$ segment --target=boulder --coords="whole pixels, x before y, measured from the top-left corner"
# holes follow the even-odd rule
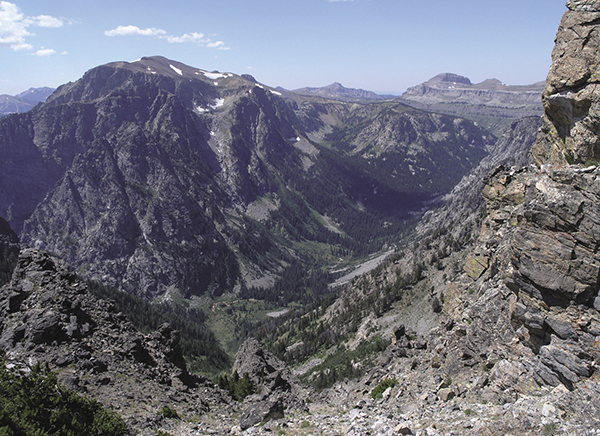
[[[255,425],[265,421],[280,419],[284,417],[284,409],[283,402],[279,399],[274,400],[270,399],[253,404],[245,409],[240,419],[240,426],[243,431]]]

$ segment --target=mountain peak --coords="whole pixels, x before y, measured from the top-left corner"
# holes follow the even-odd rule
[[[317,95],[322,97],[343,100],[380,100],[385,98],[373,92],[362,89],[348,88],[344,87],[340,82],[335,82],[331,84],[323,87],[308,87],[297,89],[292,92],[299,94]]]
[[[461,76],[457,74],[451,73],[442,73],[435,76],[426,83],[449,83],[456,84],[473,85],[470,79],[464,76]]]

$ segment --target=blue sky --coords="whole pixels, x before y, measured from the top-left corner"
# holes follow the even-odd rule
[[[402,0],[128,0],[12,0],[0,2],[0,94],[16,94],[32,87],[48,86],[56,87],[65,82],[78,80],[88,69],[113,61],[132,61],[144,56],[161,55],[202,69],[253,75],[260,82],[289,89],[307,86],[324,86],[337,81],[348,87],[366,89],[382,93],[399,93],[442,72],[451,72],[467,76],[475,83],[494,77],[514,86],[545,80],[550,64],[554,38],[567,0],[434,0],[424,1]]]

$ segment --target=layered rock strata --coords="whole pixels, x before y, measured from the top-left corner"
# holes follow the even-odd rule
[[[597,24],[600,19],[600,4],[596,1],[570,0],[567,5],[569,9],[563,17],[556,38],[556,44],[552,54],[553,61],[543,94],[544,112],[542,133],[533,149],[533,155],[538,163],[548,163],[561,165],[594,162],[600,160],[600,91],[597,87],[600,83],[600,30]]]

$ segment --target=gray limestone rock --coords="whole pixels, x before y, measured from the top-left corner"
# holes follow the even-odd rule
[[[265,421],[280,419],[284,417],[284,407],[282,401],[277,399],[275,400],[268,400],[259,402],[252,405],[245,409],[240,419],[240,426],[243,431],[255,425]]]
[[[548,163],[561,165],[597,161],[600,156],[600,137],[598,133],[598,116],[600,112],[600,97],[596,90],[600,75],[600,59],[597,54],[600,47],[599,30],[596,23],[600,16],[600,9],[597,1],[569,1],[568,6],[570,10],[563,16],[556,38],[556,43],[552,56],[553,62],[547,80],[543,98],[545,112],[541,133],[533,149],[533,155],[538,163]]]

